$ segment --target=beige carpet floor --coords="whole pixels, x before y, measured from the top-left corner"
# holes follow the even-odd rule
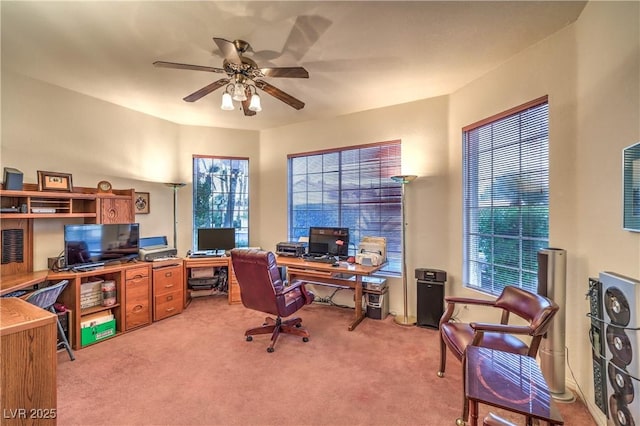
[[[311,334],[310,342],[305,343],[297,336],[281,335],[273,353],[266,353],[269,336],[258,336],[251,342],[245,341],[244,330],[261,324],[265,316],[240,305],[229,306],[223,297],[196,298],[181,314],[75,352],[77,360],[71,363],[65,351],[58,352],[58,425],[384,425],[454,425],[461,411],[461,365],[453,356],[449,357],[446,377],[441,379],[436,376],[439,357],[439,343],[437,330],[396,325],[391,317],[384,320],[365,319],[352,333],[346,330],[352,317],[353,310],[316,304],[305,307],[299,312]],[[581,402],[558,404],[567,425],[594,425],[592,418]],[[497,411],[518,424],[524,424],[523,417]],[[487,413],[487,406],[481,406],[481,417]]]

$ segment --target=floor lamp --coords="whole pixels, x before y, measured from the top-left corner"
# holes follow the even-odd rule
[[[173,231],[173,239],[174,247],[177,251],[177,207],[178,189],[185,186],[185,183],[165,183],[166,186],[172,188],[174,192],[173,203],[173,216],[174,220]]]
[[[401,183],[401,205],[402,227],[402,273],[403,295],[404,308],[403,315],[395,315],[395,323],[402,325],[413,325],[417,322],[416,317],[408,316],[408,304],[407,281],[406,254],[406,231],[405,208],[405,186],[417,178],[415,175],[399,175],[397,176],[392,176],[391,179],[396,182]]]

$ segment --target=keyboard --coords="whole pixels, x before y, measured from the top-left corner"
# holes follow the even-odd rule
[[[338,260],[336,257],[332,256],[321,255],[319,256],[307,255],[302,257],[303,260],[312,262],[325,263],[332,264],[337,262]]]

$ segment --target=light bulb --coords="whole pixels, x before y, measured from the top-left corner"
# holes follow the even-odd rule
[[[231,95],[227,92],[225,92],[222,97],[221,109],[224,110],[232,110],[235,108],[234,107]]]
[[[254,93],[251,98],[250,104],[249,106],[249,110],[257,112],[259,112],[262,110],[260,96],[256,93]]]

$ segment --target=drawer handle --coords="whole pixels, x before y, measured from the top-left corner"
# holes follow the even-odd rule
[[[131,279],[136,280],[143,278],[143,275],[139,274],[136,275]]]
[[[163,287],[168,288],[170,288],[174,286],[174,284],[167,284]]]
[[[172,272],[166,272],[165,275],[165,277],[170,277],[172,276]]]
[[[139,304],[140,305],[136,305],[132,310],[132,312],[136,313],[141,311],[143,308],[143,306]]]
[[[169,301],[173,300],[173,295],[168,295],[170,296],[167,296],[166,300]]]
[[[176,307],[169,307],[171,308],[167,308],[166,311],[166,312],[170,312],[176,309],[174,308]]]

